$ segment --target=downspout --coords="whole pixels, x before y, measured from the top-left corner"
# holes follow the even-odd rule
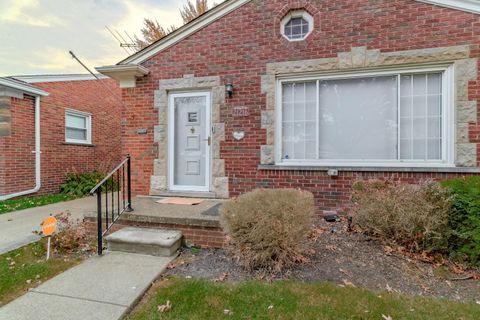
[[[35,176],[36,178],[35,183],[35,187],[32,189],[11,194],[0,196],[0,201],[8,200],[9,199],[26,195],[38,192],[41,187],[41,151],[40,146],[41,148],[40,129],[40,96],[36,96],[35,99],[35,151],[32,151],[32,153],[35,153]]]

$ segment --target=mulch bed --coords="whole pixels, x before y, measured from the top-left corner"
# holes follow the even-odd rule
[[[315,281],[336,283],[343,286],[357,286],[380,292],[395,292],[413,295],[431,296],[467,302],[480,303],[480,281],[471,279],[467,276],[451,273],[446,267],[424,262],[395,251],[376,240],[362,234],[348,231],[346,222],[329,223],[321,221],[316,229],[317,233],[316,239],[311,244],[311,255],[308,262],[303,263],[285,273],[274,276],[269,276],[259,271],[252,274],[242,269],[228,251],[224,249],[209,249],[195,250],[184,248],[179,257],[170,266],[165,276],[172,275],[186,277],[209,279],[217,281],[236,281],[262,278],[267,280],[290,279],[308,282]]]

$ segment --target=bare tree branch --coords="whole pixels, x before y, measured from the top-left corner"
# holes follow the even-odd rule
[[[137,50],[141,50],[152,43],[164,37],[170,33],[178,29],[173,25],[166,29],[156,20],[145,18],[143,27],[140,31],[142,35],[141,38],[134,34],[134,40]],[[187,4],[183,7],[180,11],[184,24],[186,24],[205,12],[209,9],[207,1],[208,0],[188,0]],[[191,2],[195,1],[195,3]]]

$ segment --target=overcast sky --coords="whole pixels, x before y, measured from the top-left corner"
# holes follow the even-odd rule
[[[156,19],[163,25],[168,26],[172,25],[181,26],[181,20],[179,9],[187,0],[0,0],[0,76],[35,74],[82,73],[86,72],[67,54],[70,49],[91,68],[98,66],[114,64],[128,56],[111,34],[106,30],[105,25],[122,33],[126,30],[132,37],[136,32],[139,36],[144,17]]]

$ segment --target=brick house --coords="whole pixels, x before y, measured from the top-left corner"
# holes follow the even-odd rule
[[[119,81],[124,105],[122,119],[122,151],[132,155],[134,191],[138,194],[160,195],[181,193],[228,198],[259,188],[303,188],[315,194],[319,210],[343,210],[348,203],[352,183],[358,179],[388,178],[413,183],[426,179],[442,179],[480,173],[480,124],[478,118],[478,103],[480,96],[479,60],[480,54],[480,3],[472,0],[321,0],[230,0],[222,3],[178,30],[115,65],[96,68],[100,72]]]
[[[104,87],[90,75],[55,75],[51,76],[25,76],[0,78],[0,200],[26,195],[34,196],[45,194],[58,193],[60,185],[65,181],[68,172],[90,172],[94,170],[110,170],[121,158],[121,134],[120,119],[121,113],[120,90],[117,83],[110,79],[103,79]]]

